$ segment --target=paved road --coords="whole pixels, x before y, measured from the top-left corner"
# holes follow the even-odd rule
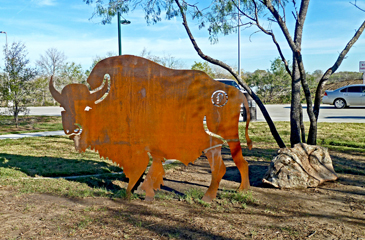
[[[358,122],[365,123],[365,106],[361,107],[353,107],[342,109],[337,109],[332,106],[328,105],[323,105],[320,110],[319,122]],[[290,108],[290,104],[284,104],[280,105],[266,105],[268,111],[274,122],[275,121],[289,121]],[[60,116],[63,108],[59,107],[30,107],[30,115],[39,115],[56,116]],[[259,109],[257,109],[257,121],[265,121]],[[306,112],[306,106],[302,106],[305,112],[304,117],[304,121],[309,121]]]
[[[319,122],[350,122],[365,123],[365,106],[357,107],[352,107],[341,109],[337,109],[330,105],[322,105],[320,109]],[[289,121],[290,113],[290,104],[285,104],[283,105],[266,105],[268,111],[274,122],[275,121]],[[258,108],[257,113],[257,121],[264,121],[261,111]],[[303,105],[304,117],[304,121],[310,121],[306,113],[306,106]]]
[[[0,140],[7,139],[14,139],[28,137],[33,137],[48,136],[65,135],[64,131],[62,130],[60,131],[56,131],[42,132],[24,133],[18,134],[14,134],[0,135]]]

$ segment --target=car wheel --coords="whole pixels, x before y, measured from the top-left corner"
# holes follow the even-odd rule
[[[345,107],[346,107],[346,103],[344,99],[336,99],[334,102],[334,106],[339,109],[341,109]]]

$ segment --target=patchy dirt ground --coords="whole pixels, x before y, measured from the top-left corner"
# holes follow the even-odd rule
[[[148,203],[140,199],[130,200],[99,198],[67,198],[43,194],[20,194],[14,189],[7,187],[0,188],[0,239],[160,239],[365,239],[365,175],[339,174],[339,180],[316,188],[301,190],[279,190],[262,186],[260,181],[268,166],[268,162],[250,161],[250,171],[251,189],[255,202],[244,206],[221,199],[215,200],[210,206],[204,206],[198,203],[192,204],[175,197],[170,199],[158,199]],[[167,171],[162,192],[174,192],[178,195],[190,188],[201,188],[206,190],[210,182],[210,169],[206,160],[200,159],[188,167],[182,166]],[[238,187],[239,174],[227,152],[223,152],[227,169],[227,173],[221,183],[220,189],[234,189]],[[335,160],[345,157],[337,153],[332,153]],[[365,162],[365,157],[360,156],[359,161]]]

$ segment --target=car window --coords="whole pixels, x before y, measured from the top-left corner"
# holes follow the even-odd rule
[[[227,85],[229,85],[233,86],[233,81],[219,81]]]
[[[233,86],[239,89],[240,89],[239,85],[234,81],[219,81],[227,85]]]
[[[362,93],[365,93],[365,86],[360,87],[362,88]]]
[[[341,92],[347,92],[347,89],[349,88],[345,88],[341,90],[339,91]]]
[[[233,82],[233,86],[239,89],[240,89],[239,85],[235,82]]]
[[[351,86],[353,87],[348,87],[348,92],[357,93],[363,92],[362,91],[362,87],[360,86]]]

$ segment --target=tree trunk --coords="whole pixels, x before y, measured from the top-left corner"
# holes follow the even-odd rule
[[[44,106],[45,104],[45,90],[43,90],[42,93],[42,104],[40,105]]]
[[[294,57],[293,61],[292,82],[292,92],[291,96],[292,96],[291,102],[290,119],[291,130],[290,139],[291,145],[293,148],[295,144],[300,143],[301,143],[301,135],[300,131],[301,127],[300,118],[301,112],[300,114],[301,109],[302,111],[300,95],[301,86],[300,75],[298,67]]]
[[[18,109],[18,105],[15,101],[14,104],[14,111],[13,116],[14,114],[14,119],[16,127],[17,129],[18,127],[18,112],[19,114]]]
[[[306,139],[305,128],[303,118],[303,110],[301,104],[299,105],[300,107],[300,124],[301,134],[302,142],[305,143],[306,143]]]

